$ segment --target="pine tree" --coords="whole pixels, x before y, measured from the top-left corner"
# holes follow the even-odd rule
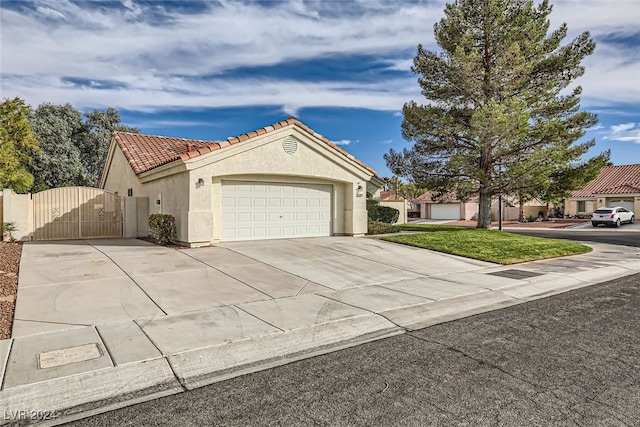
[[[420,45],[411,70],[419,76],[418,82],[428,103],[422,106],[411,100],[403,106],[402,137],[415,143],[412,148],[399,153],[392,150],[385,156],[388,166],[411,180],[442,194],[454,189],[461,200],[475,193],[479,196],[478,228],[491,227],[491,196],[502,194],[542,195],[555,181],[578,186],[580,180],[561,180],[562,175],[575,176],[574,171],[587,170],[590,176],[608,162],[608,151],[584,162],[582,157],[596,141],[577,143],[588,128],[597,122],[597,116],[580,110],[581,87],[569,87],[573,81],[585,73],[581,61],[595,50],[595,45],[587,31],[565,45],[561,44],[567,33],[566,23],[549,33],[549,16],[553,7],[545,0],[536,7],[532,0],[457,0],[445,7],[445,17],[434,26],[435,38],[442,52],[427,51]]]
[[[22,99],[16,97],[11,100],[6,98],[0,105],[0,189],[9,188],[17,192],[27,192],[33,181],[33,175],[28,171],[27,164],[32,159],[32,155],[38,152],[39,148],[36,136],[32,129],[28,119],[31,109]]]

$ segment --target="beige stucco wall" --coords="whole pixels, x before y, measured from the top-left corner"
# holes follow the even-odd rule
[[[179,161],[160,167],[136,177],[119,148],[115,149],[104,188],[126,195],[128,188],[133,188],[134,196],[149,197],[149,213],[163,213],[175,215],[178,228],[178,240],[195,245],[207,244],[221,239],[222,222],[221,209],[222,184],[224,180],[284,183],[300,183],[329,184],[333,186],[332,209],[332,234],[343,235],[363,235],[367,232],[366,187],[373,174],[358,166],[334,149],[294,126],[288,126],[232,146],[190,159],[183,163]],[[282,142],[287,135],[293,135],[298,141],[297,150],[292,155],[283,151]],[[198,183],[201,178],[203,185]]]
[[[13,222],[18,230],[12,234],[15,239],[23,241],[27,241],[31,239],[31,234],[33,231],[33,216],[31,194],[17,194],[9,189],[4,189],[2,196],[2,218],[3,222]]]
[[[395,224],[407,224],[407,212],[408,208],[406,200],[386,200],[384,201],[380,201],[379,204],[381,206],[387,206],[399,210],[399,216],[398,220]]]

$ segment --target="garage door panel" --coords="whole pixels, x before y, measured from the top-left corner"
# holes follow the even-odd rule
[[[431,218],[445,220],[445,219],[458,220],[460,219],[460,205],[456,203],[457,204],[431,204]]]
[[[623,207],[631,211],[634,211],[634,201],[625,199],[623,200],[618,199],[614,200],[609,200],[607,203],[608,206],[613,207],[618,206]]]
[[[331,185],[270,183],[269,184],[244,182],[223,182],[222,224],[223,228],[222,239],[227,241],[274,238],[323,236],[331,235]]]

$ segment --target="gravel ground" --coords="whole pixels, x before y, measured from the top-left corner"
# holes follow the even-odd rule
[[[11,337],[11,331],[14,315],[15,304],[18,284],[18,275],[21,252],[22,252],[22,243],[18,242],[14,243],[0,241],[0,339],[7,339]]]

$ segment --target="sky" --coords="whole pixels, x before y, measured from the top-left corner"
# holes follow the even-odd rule
[[[0,99],[19,97],[34,107],[45,102],[57,104],[69,103],[81,111],[114,107],[120,112],[124,124],[139,128],[142,133],[208,140],[220,140],[254,130],[293,116],[377,170],[379,176],[391,175],[382,156],[392,148],[397,151],[413,145],[401,137],[402,105],[411,100],[426,104],[411,68],[418,44],[437,52],[432,26],[443,17],[444,0],[314,0],[252,1],[46,0],[1,0],[0,5]],[[551,29],[566,22],[570,31],[564,43],[588,30],[597,44],[595,52],[583,62],[587,72],[576,83],[583,87],[581,109],[598,114],[599,123],[588,131],[585,138],[597,140],[589,155],[610,149],[612,162],[617,165],[640,163],[640,0],[552,0]]]

